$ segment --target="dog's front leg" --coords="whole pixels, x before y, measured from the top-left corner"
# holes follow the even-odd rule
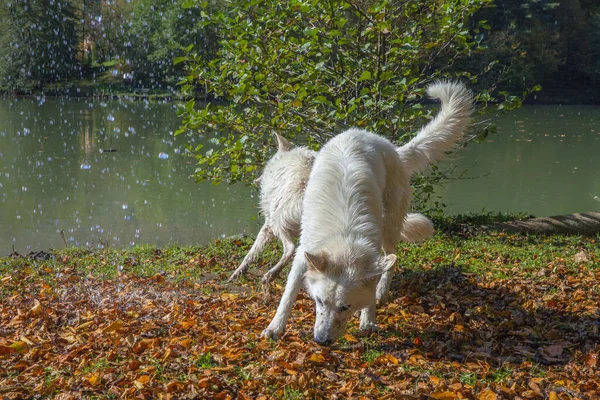
[[[378,305],[384,304],[388,299],[389,292],[394,272],[393,270],[389,271],[386,271],[381,277],[377,285],[376,294],[376,300]]]
[[[360,324],[359,328],[363,331],[377,331],[376,314],[376,307],[375,303],[374,303],[366,307],[361,310],[360,319]]]
[[[276,313],[268,327],[262,332],[261,336],[275,340],[279,339],[283,333],[288,319],[302,284],[302,280],[306,269],[306,264],[304,259],[303,252],[297,252],[297,256],[295,258],[289,274],[286,286]]]

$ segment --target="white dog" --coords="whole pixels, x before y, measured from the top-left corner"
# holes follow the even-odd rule
[[[389,289],[396,259],[395,250],[411,199],[410,177],[416,171],[422,170],[451,150],[462,137],[472,111],[472,94],[461,83],[439,82],[428,87],[428,95],[442,100],[442,109],[433,121],[426,126],[405,146],[398,148],[386,139],[366,131],[351,129],[331,139],[317,155],[305,191],[300,242],[287,282],[285,290],[275,316],[262,335],[277,340],[282,334],[305,275],[307,290],[316,303],[316,317],[313,337],[318,344],[327,345],[336,341],[343,333],[353,310],[361,310],[360,330],[376,329],[376,302],[385,299]]]
[[[317,153],[305,147],[295,147],[283,137],[275,133],[278,144],[278,151],[267,163],[262,175],[257,180],[260,184],[260,209],[265,218],[265,222],[258,234],[252,247],[239,266],[233,273],[229,279],[231,281],[243,276],[268,243],[275,237],[282,241],[283,247],[283,254],[279,262],[263,276],[262,282],[265,286],[276,277],[293,256],[295,248],[294,242],[299,236],[304,192],[312,167],[314,159]],[[419,243],[433,236],[434,230],[432,222],[422,214],[412,213],[407,215],[400,238],[401,240],[412,243]]]

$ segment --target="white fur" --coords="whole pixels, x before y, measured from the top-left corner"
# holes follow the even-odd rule
[[[427,92],[430,97],[441,100],[442,105],[441,109],[434,119],[421,129],[411,141],[398,149],[400,156],[404,163],[407,173],[411,175],[416,172],[420,172],[426,169],[429,165],[442,159],[445,153],[454,149],[457,143],[461,140],[473,109],[473,95],[461,82],[440,81],[428,86]]]
[[[418,213],[409,213],[405,219],[400,236],[400,240],[405,242],[417,244],[421,243],[432,237],[434,235],[435,231],[433,223],[425,215]]]
[[[256,180],[260,185],[260,205],[261,211],[265,218],[265,222],[250,250],[240,265],[228,280],[232,281],[244,275],[250,266],[257,258],[266,245],[275,237],[282,241],[284,253],[278,263],[263,276],[262,283],[266,285],[277,276],[293,255],[295,248],[294,241],[300,236],[300,229],[302,202],[305,189],[316,153],[305,147],[295,147],[280,135],[275,134],[278,144],[278,152],[267,162],[263,174]],[[420,243],[434,235],[433,223],[423,215],[415,213],[408,213],[401,236],[401,240],[412,243]]]
[[[300,242],[279,307],[272,321],[261,335],[277,340],[283,332],[306,271],[307,292],[317,301],[314,335],[316,342],[326,345],[335,342],[342,334],[353,310],[361,310],[360,329],[376,329],[375,305],[386,298],[393,273],[395,247],[401,232],[411,198],[409,180],[412,173],[422,169],[428,163],[439,160],[444,152],[455,146],[468,122],[472,101],[469,93],[463,85],[454,83],[439,83],[430,87],[430,93],[442,99],[442,111],[429,125],[434,125],[437,129],[424,128],[411,142],[399,149],[386,139],[363,130],[351,129],[331,139],[318,154],[309,178],[303,203],[302,228]],[[387,256],[379,254],[382,247]]]

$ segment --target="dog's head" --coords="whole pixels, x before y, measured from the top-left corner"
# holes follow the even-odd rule
[[[395,255],[381,256],[378,251],[369,250],[365,251],[359,247],[351,248],[341,254],[334,255],[323,252],[318,254],[304,253],[308,267],[305,279],[307,290],[315,302],[316,306],[316,317],[314,329],[314,340],[321,345],[330,345],[339,339],[343,334],[349,319],[353,313],[375,303],[377,282],[382,274],[394,266],[396,259]]]

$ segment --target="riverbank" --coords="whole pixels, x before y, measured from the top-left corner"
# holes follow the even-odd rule
[[[61,82],[46,85],[42,88],[23,89],[16,91],[10,91],[0,88],[0,96],[32,97],[42,96],[55,97],[95,98],[110,99],[122,98],[158,100],[172,100],[181,101],[186,100],[175,83],[164,88],[152,88],[127,84],[126,82],[108,78],[102,78],[97,81],[90,79],[77,81]],[[554,88],[546,88],[527,97],[523,103],[527,105],[595,105],[600,104],[600,95],[590,87],[583,88],[558,87]],[[211,100],[204,93],[198,93],[195,99],[201,101]]]
[[[61,394],[75,398],[83,396],[210,398],[327,398],[335,394],[348,397],[383,398],[418,398],[426,394],[435,399],[480,398],[595,398],[599,396],[600,256],[599,237],[534,236],[501,234],[473,235],[460,227],[466,220],[454,219],[438,225],[444,228],[422,246],[399,245],[399,272],[394,280],[392,302],[378,310],[379,334],[361,335],[356,318],[352,319],[344,338],[333,348],[318,347],[311,339],[313,302],[301,295],[283,340],[275,344],[259,337],[274,312],[285,281],[277,279],[271,289],[273,298],[265,302],[259,277],[281,254],[276,243],[271,243],[265,258],[239,283],[227,285],[226,280],[248,250],[253,240],[232,238],[206,246],[157,248],[144,246],[121,250],[70,249],[40,254],[35,258],[17,256],[0,259],[0,386],[2,395],[23,398]]]

